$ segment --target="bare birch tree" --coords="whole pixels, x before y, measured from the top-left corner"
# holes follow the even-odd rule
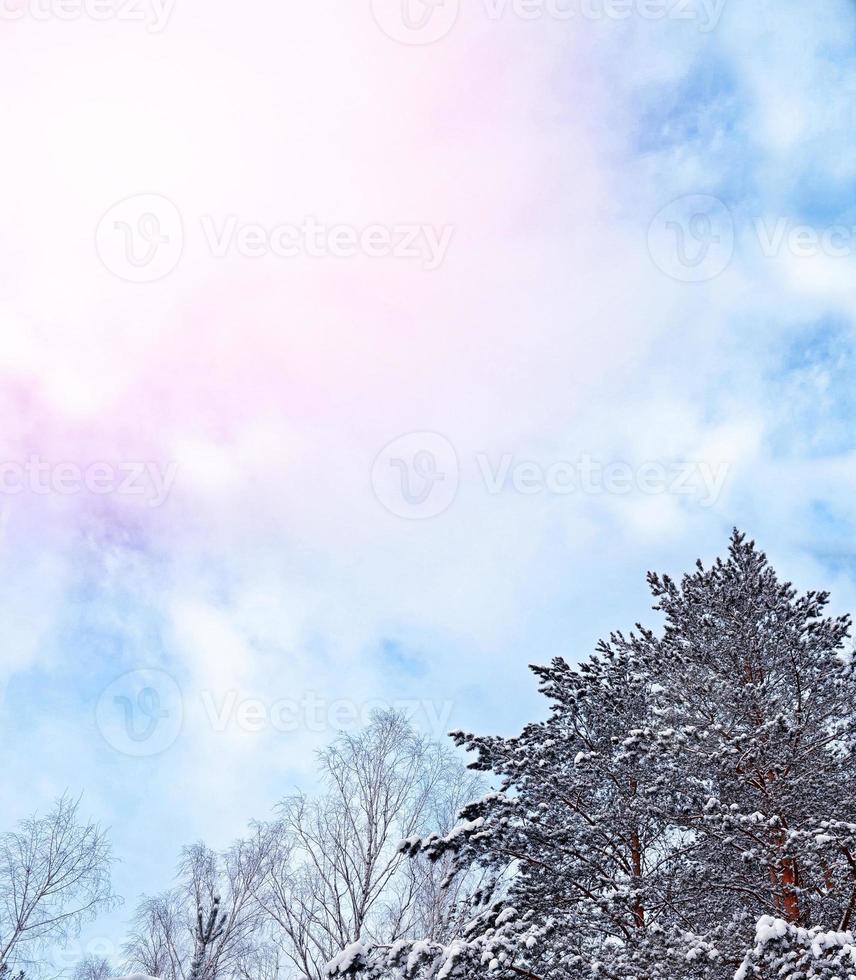
[[[260,836],[239,841],[221,855],[200,843],[185,849],[179,868],[179,882],[174,888],[143,900],[136,911],[131,935],[123,948],[126,968],[168,980],[214,980],[221,976],[233,977],[241,974],[243,963],[255,956],[260,942],[261,909],[255,897],[265,858],[265,840]]]
[[[110,980],[114,975],[113,969],[108,959],[102,956],[88,955],[81,959],[75,967],[72,976],[72,980]]]
[[[377,714],[367,729],[355,734],[342,733],[319,757],[326,792],[317,798],[295,795],[283,800],[278,809],[278,820],[266,826],[266,874],[258,899],[270,918],[272,933],[287,960],[306,978],[322,978],[325,964],[341,949],[359,939],[384,943],[419,934],[442,934],[456,896],[456,887],[442,888],[443,869],[403,858],[399,844],[438,820],[451,828],[459,809],[480,792],[480,778],[468,772],[449,750],[416,733],[403,716],[390,711]]]
[[[82,923],[115,905],[117,901],[111,890],[110,875],[112,856],[106,834],[93,822],[82,821],[79,816],[79,801],[63,796],[44,817],[36,815],[21,822],[17,829],[0,835],[0,967],[36,965],[47,944],[61,941],[76,932]]]

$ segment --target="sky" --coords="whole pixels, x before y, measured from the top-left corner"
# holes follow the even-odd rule
[[[0,618],[0,827],[7,829],[66,790],[82,797],[82,811],[111,828],[122,908],[87,927],[58,967],[89,951],[115,952],[138,897],[169,886],[181,846],[200,839],[223,847],[296,786],[313,787],[314,751],[382,706],[397,706],[438,739],[451,728],[509,734],[545,710],[527,666],[560,655],[578,661],[610,630],[656,623],[644,579],[649,568],[677,575],[725,550],[732,526],[744,528],[797,587],[830,589],[836,613],[856,607],[854,332],[856,309],[856,6],[852,1],[612,0],[252,0],[1,0],[0,52],[3,214],[0,223]]]

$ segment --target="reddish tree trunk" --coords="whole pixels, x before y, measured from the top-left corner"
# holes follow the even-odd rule
[[[631,834],[631,856],[633,875],[636,887],[641,886],[642,872],[642,852],[640,838],[638,832],[634,831]],[[645,922],[645,909],[638,897],[634,902],[633,909],[634,923],[637,928],[644,928]]]
[[[793,858],[786,858],[781,863],[781,872],[780,876],[783,890],[783,911],[785,919],[789,922],[797,923],[801,917],[796,889],[797,885],[797,876],[796,863]]]

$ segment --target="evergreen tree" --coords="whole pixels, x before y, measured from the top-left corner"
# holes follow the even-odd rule
[[[856,975],[856,943],[851,932],[809,930],[773,917],[761,917],[756,930],[756,941],[735,976],[735,980],[747,980],[758,977],[776,978],[780,980],[853,980]]]
[[[778,579],[762,553],[735,531],[727,558],[684,577],[680,584],[653,574],[648,579],[665,627],[611,635],[589,660],[575,667],[558,658],[550,666],[533,668],[551,705],[550,716],[511,739],[456,733],[456,742],[478,756],[473,766],[500,778],[498,791],[466,808],[453,834],[406,842],[405,850],[478,866],[491,874],[491,884],[473,897],[469,924],[452,944],[402,942],[392,947],[349,946],[329,967],[332,975],[365,972],[374,977],[477,978],[664,980],[676,977],[726,980],[742,969],[765,977],[765,950],[753,945],[759,918],[798,944],[812,928],[846,933],[856,911],[856,806],[852,798],[856,709],[853,660],[844,650],[850,620],[823,616],[828,596],[814,591],[801,596]]]
[[[645,632],[630,645],[661,687],[659,720],[651,749],[667,754],[674,769],[672,816],[674,823],[693,834],[694,845],[682,888],[700,928],[718,934],[718,944],[726,949],[764,914],[793,923],[845,930],[851,925],[856,901],[856,809],[852,795],[856,709],[853,664],[844,650],[850,619],[823,617],[829,595],[812,591],[799,597],[789,583],[780,583],[762,553],[735,531],[728,560],[685,577],[680,587],[667,577],[649,576],[650,585],[667,622],[661,637]]]
[[[202,980],[207,977],[213,977],[216,971],[211,958],[212,946],[224,935],[227,919],[226,913],[220,911],[220,895],[214,895],[206,917],[201,903],[197,908],[197,922],[194,939],[194,955],[191,965],[189,980]]]

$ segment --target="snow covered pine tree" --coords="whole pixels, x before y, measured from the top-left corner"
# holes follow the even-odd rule
[[[800,595],[776,577],[763,554],[735,530],[727,559],[685,576],[680,584],[651,573],[648,580],[666,628],[613,634],[589,660],[575,667],[558,658],[550,666],[533,668],[552,706],[548,721],[528,725],[516,739],[455,734],[457,743],[478,754],[474,767],[501,778],[500,790],[467,807],[453,834],[406,842],[409,853],[446,854],[490,872],[492,885],[472,897],[472,919],[458,940],[449,944],[406,942],[378,949],[355,944],[330,963],[331,976],[362,974],[371,978],[523,978],[527,980],[646,980],[821,977],[856,978],[849,931],[856,915],[856,804],[853,797],[856,676],[851,655],[844,651],[850,619],[823,617],[826,593]]]

